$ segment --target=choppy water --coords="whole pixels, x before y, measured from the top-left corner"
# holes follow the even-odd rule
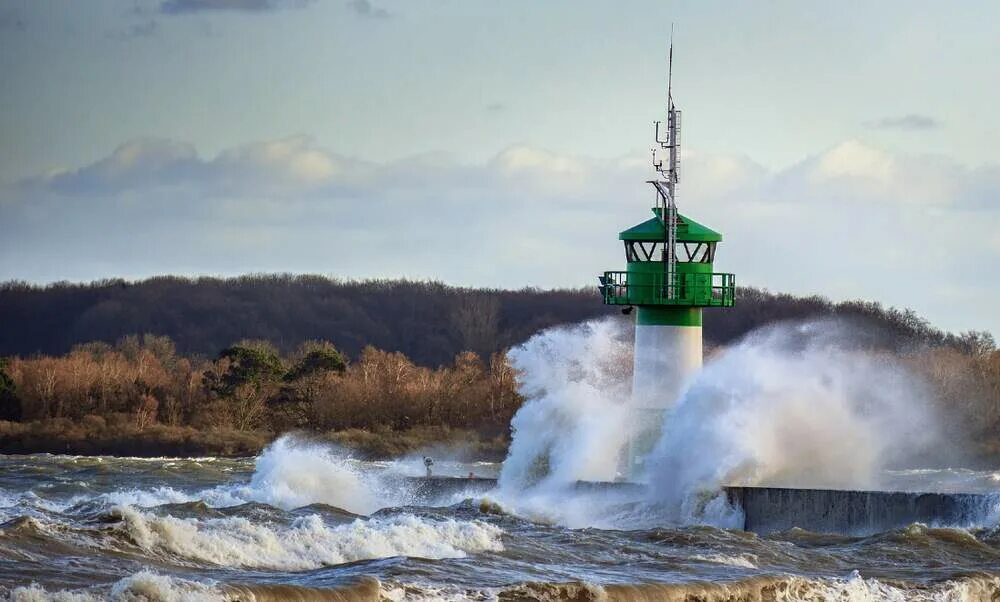
[[[695,524],[679,524],[649,504],[541,495],[507,491],[467,500],[460,494],[418,506],[406,498],[397,477],[423,473],[419,458],[387,464],[348,461],[329,448],[283,440],[259,458],[142,459],[56,456],[0,456],[0,596],[18,600],[370,599],[595,600],[611,599],[826,600],[883,599],[1000,600],[1000,530],[994,522],[969,529],[914,526],[864,537],[791,531],[765,536]],[[968,471],[912,471],[895,475],[904,482],[946,482],[966,490],[996,490],[997,474]],[[437,474],[494,476],[497,465],[436,462]]]

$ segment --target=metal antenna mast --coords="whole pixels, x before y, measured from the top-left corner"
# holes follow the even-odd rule
[[[661,178],[651,181],[657,192],[657,206],[660,210],[660,217],[664,224],[665,235],[663,255],[666,293],[668,299],[673,299],[676,294],[676,231],[677,225],[676,186],[679,181],[681,111],[677,110],[672,99],[672,50],[673,27],[672,25],[668,58],[667,130],[665,138],[661,138],[660,121],[655,122],[655,141],[661,150],[668,150],[668,162],[665,167],[663,159],[657,156],[657,146],[652,147],[653,166]]]

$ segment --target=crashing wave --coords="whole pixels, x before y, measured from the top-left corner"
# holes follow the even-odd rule
[[[503,550],[500,528],[480,521],[436,520],[405,514],[366,520],[358,519],[348,524],[329,526],[316,514],[296,518],[287,526],[257,523],[241,517],[202,519],[159,516],[127,506],[116,509],[124,519],[124,527],[133,543],[151,554],[170,554],[189,560],[224,566],[299,571],[363,560],[402,556],[410,556],[434,559],[465,557],[469,553]]]

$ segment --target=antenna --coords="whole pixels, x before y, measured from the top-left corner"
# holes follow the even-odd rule
[[[671,24],[671,31],[668,55],[668,107],[672,107],[672,54],[673,28],[673,24]]]
[[[666,295],[669,300],[675,297],[676,277],[676,229],[677,225],[676,186],[679,181],[681,112],[676,109],[672,97],[673,24],[672,23],[668,56],[667,127],[666,138],[661,138],[660,121],[654,122],[655,128],[654,139],[660,150],[668,150],[668,164],[664,167],[664,160],[657,156],[657,146],[652,147],[653,165],[660,179],[650,181],[657,191],[656,207],[660,210],[659,215],[665,227],[665,234],[663,255]]]

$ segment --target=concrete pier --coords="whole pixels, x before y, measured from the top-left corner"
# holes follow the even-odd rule
[[[762,534],[784,531],[796,527],[815,532],[864,535],[900,528],[918,522],[933,526],[974,526],[1000,518],[1000,492],[993,494],[864,491],[758,487],[734,487],[723,487],[729,503],[742,510],[744,517],[743,529]],[[418,504],[454,503],[456,496],[482,496],[497,487],[497,480],[492,478],[404,477],[400,484]],[[574,486],[582,492],[619,492],[642,496],[646,490],[645,485],[623,482],[581,482]]]
[[[469,497],[481,496],[497,487],[497,478],[470,478],[439,476],[429,477],[402,477],[399,484],[406,494],[418,505],[433,505],[447,503],[457,496],[462,495]]]
[[[1000,494],[934,493],[836,490],[754,487],[726,487],[726,492],[730,503],[742,509],[744,514],[744,530],[763,534],[787,530],[796,527],[815,532],[866,535],[900,528],[918,522],[933,526],[975,526],[1000,515]]]

